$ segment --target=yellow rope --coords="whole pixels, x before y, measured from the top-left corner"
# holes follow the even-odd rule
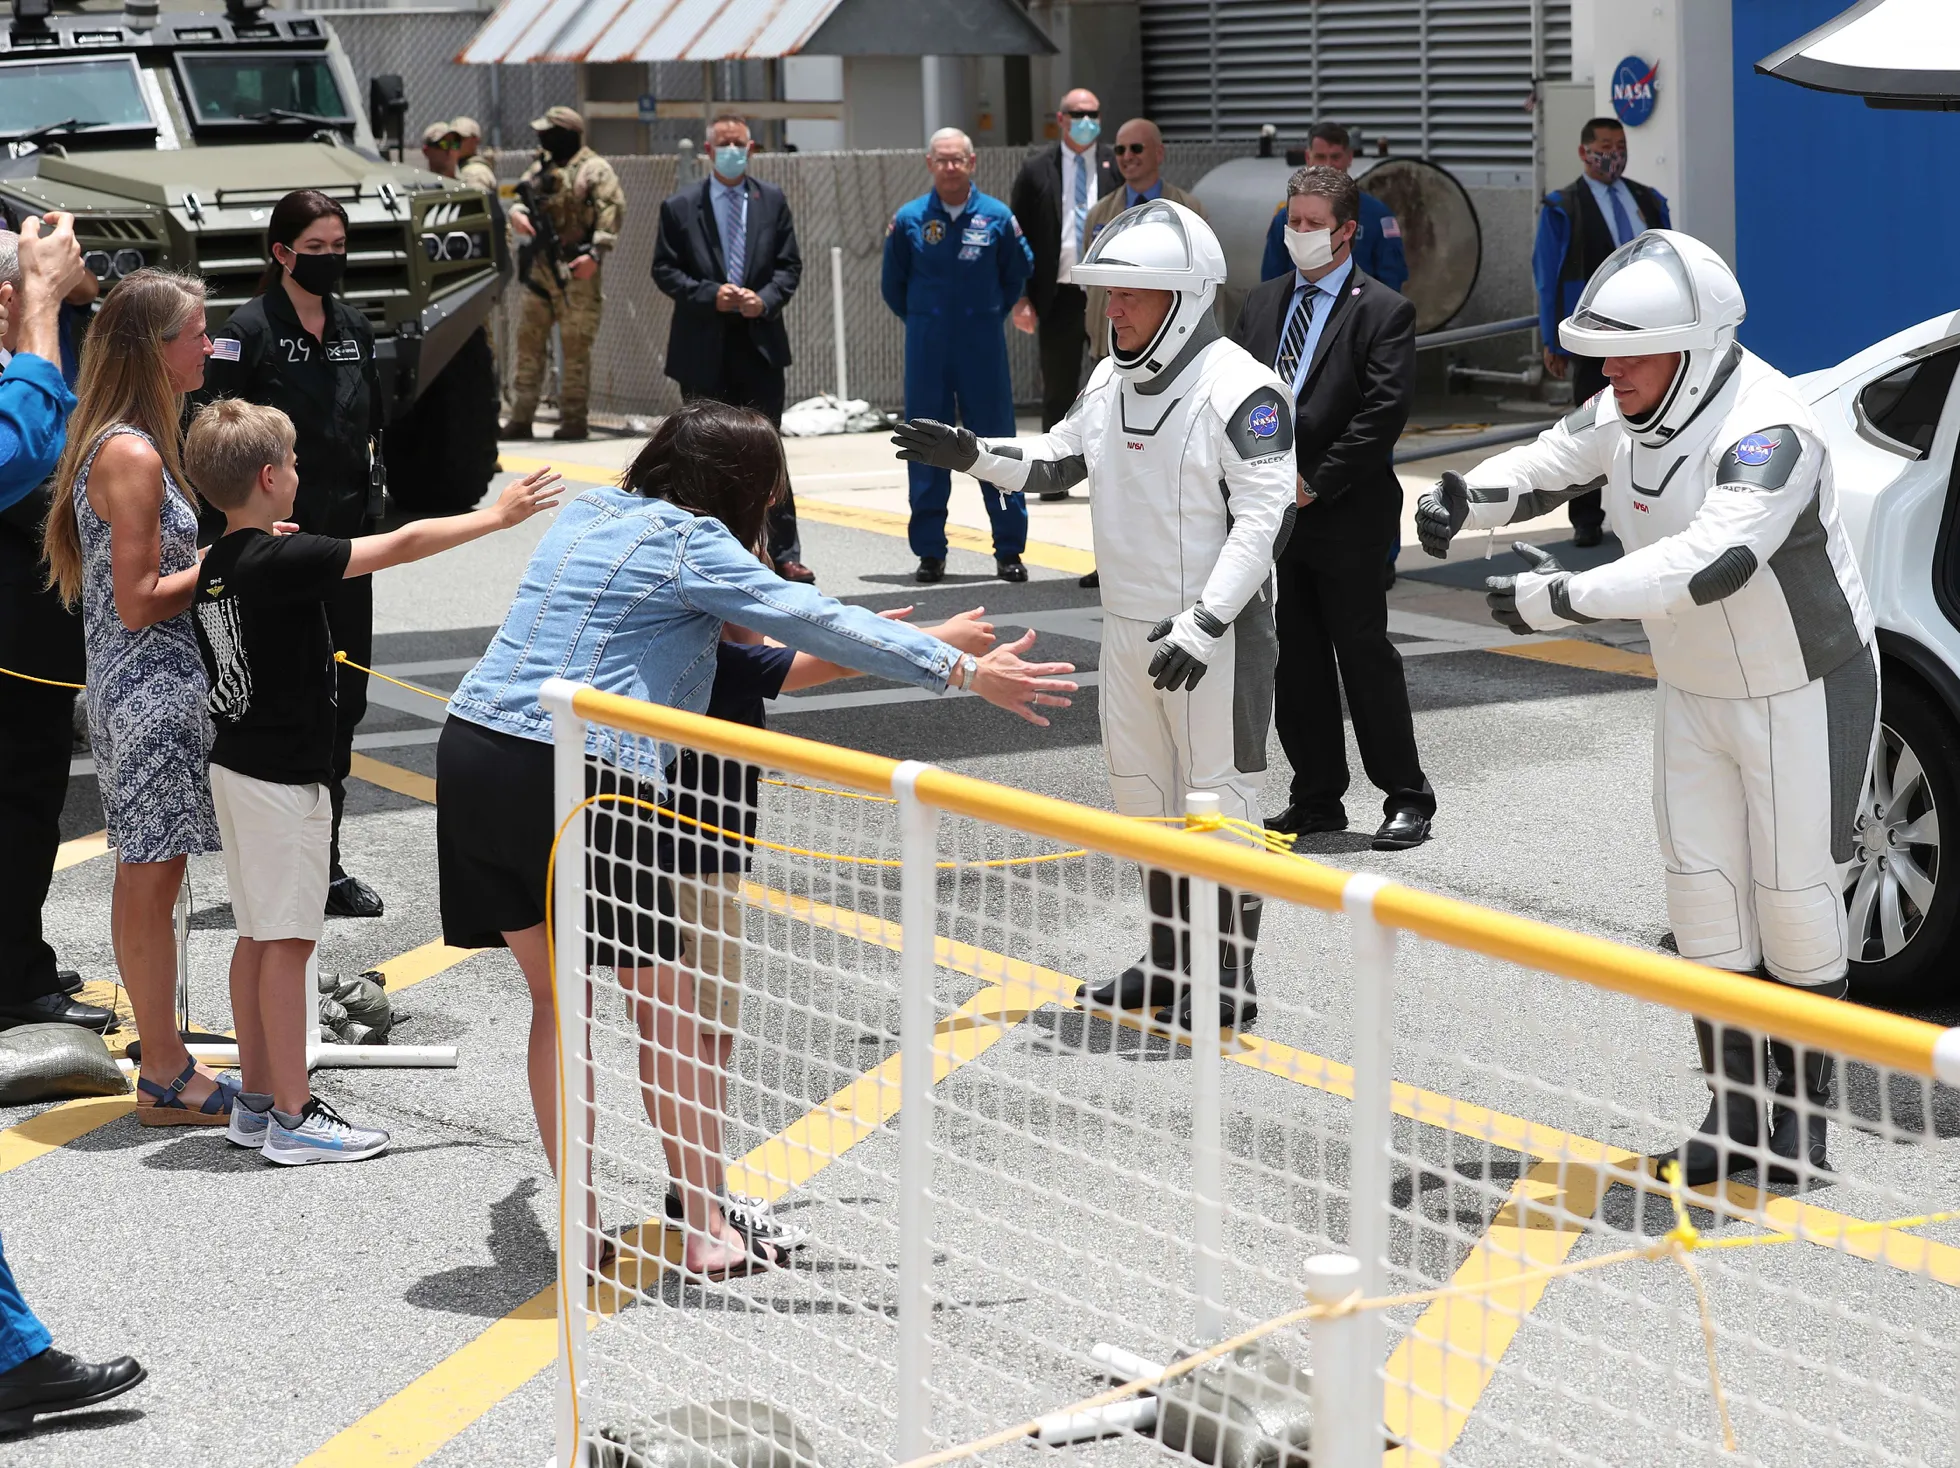
[[[81,691],[85,688],[85,684],[42,678],[18,672],[14,670],[0,667],[0,673],[27,682],[47,686]]]

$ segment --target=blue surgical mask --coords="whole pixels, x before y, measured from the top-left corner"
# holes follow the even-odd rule
[[[744,145],[718,145],[714,150],[714,167],[716,172],[725,179],[739,179],[745,174],[750,150]]]
[[[1077,117],[1070,120],[1069,133],[1071,140],[1079,146],[1085,147],[1093,143],[1100,137],[1100,119],[1091,117]]]

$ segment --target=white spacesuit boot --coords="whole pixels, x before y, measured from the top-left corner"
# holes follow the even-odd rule
[[[1417,507],[1424,548],[1440,556],[1460,528],[1488,529],[1534,516],[1596,485],[1626,553],[1618,560],[1574,575],[1546,559],[1532,572],[1489,581],[1493,615],[1517,631],[1552,631],[1607,618],[1641,619],[1658,673],[1653,799],[1670,917],[1681,956],[1743,973],[1762,965],[1784,984],[1841,995],[1850,951],[1839,872],[1853,854],[1856,815],[1875,743],[1878,695],[1872,612],[1840,521],[1829,454],[1807,403],[1789,381],[1734,340],[1746,306],[1731,270],[1707,245],[1674,231],[1649,230],[1613,253],[1593,276],[1559,339],[1574,354],[1611,359],[1673,357],[1672,374],[1659,400],[1625,417],[1614,391],[1599,393],[1537,439],[1442,481]],[[1756,1166],[1764,1058],[1760,1042],[1720,1041],[1702,1025],[1697,1037],[1716,1102],[1703,1129],[1729,1146],[1693,1142],[1680,1154],[1692,1183]],[[1801,1169],[1823,1166],[1829,1063],[1800,1061],[1788,1045],[1771,1040],[1779,1093],[1804,1104],[1779,1107],[1769,1151]],[[1745,1075],[1757,1093],[1753,1111],[1730,1099]]]

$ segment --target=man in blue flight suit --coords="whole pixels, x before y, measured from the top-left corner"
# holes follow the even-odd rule
[[[1409,275],[1399,223],[1386,204],[1363,189],[1360,194],[1359,231],[1353,246],[1353,261],[1362,271],[1400,293]],[[1329,166],[1347,173],[1355,157],[1348,130],[1334,123],[1320,123],[1311,130],[1306,163],[1316,166]],[[1295,269],[1284,243],[1287,207],[1283,201],[1269,226],[1261,267],[1262,282],[1284,275]]]
[[[968,136],[949,127],[934,134],[926,152],[934,189],[899,209],[887,230],[881,290],[886,304],[906,321],[905,416],[953,423],[956,399],[960,423],[978,435],[1011,437],[1016,431],[1011,382],[1003,324],[1033,268],[1033,256],[1008,205],[972,185],[977,158]],[[925,585],[942,580],[948,546],[945,528],[951,488],[951,471],[909,464],[910,548],[920,558],[914,580]],[[1008,582],[1027,581],[1022,557],[1029,519],[1023,493],[1001,494],[993,484],[980,484],[991,527],[999,577]]]

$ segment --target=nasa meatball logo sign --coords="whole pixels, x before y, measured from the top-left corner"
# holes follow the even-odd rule
[[[1735,460],[1742,465],[1757,467],[1767,464],[1780,445],[1780,441],[1763,434],[1752,433],[1741,439],[1736,445],[1733,452]]]
[[[1630,128],[1641,125],[1651,117],[1655,103],[1655,78],[1659,62],[1650,65],[1637,56],[1628,56],[1620,62],[1614,73],[1611,88],[1611,104],[1616,115],[1624,125]]]
[[[1280,424],[1279,409],[1271,403],[1263,403],[1250,410],[1246,421],[1248,429],[1258,439],[1269,439],[1277,434]]]

